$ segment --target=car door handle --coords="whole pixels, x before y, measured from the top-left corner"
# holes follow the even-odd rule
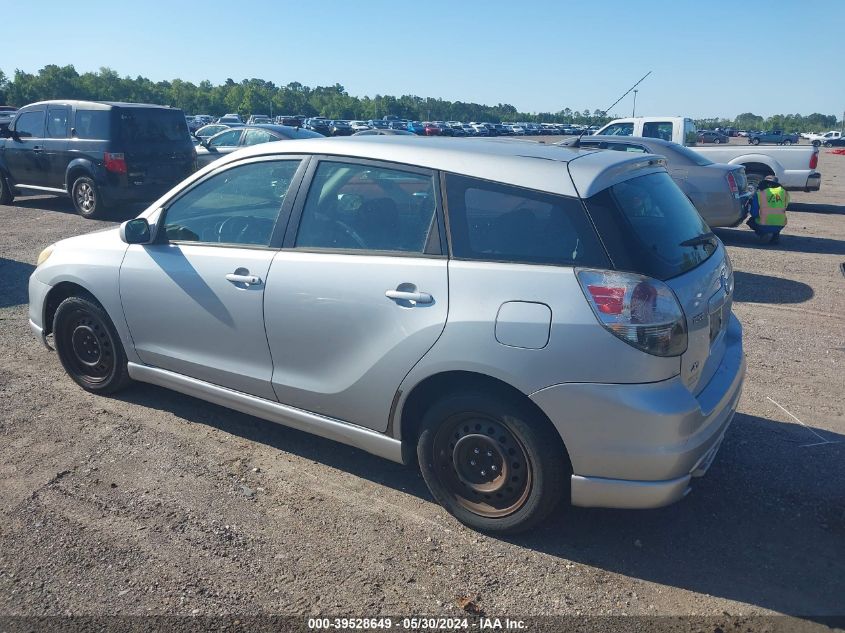
[[[43,149],[43,147],[39,146],[33,146],[33,148],[32,148],[34,152],[41,152]]]
[[[263,282],[258,276],[241,274],[230,273],[225,275],[225,279],[233,283],[242,283],[249,286],[252,285],[259,285]]]
[[[387,290],[384,295],[390,299],[397,300],[414,302],[418,304],[429,304],[433,302],[433,298],[430,294],[423,292],[414,292],[394,290]]]

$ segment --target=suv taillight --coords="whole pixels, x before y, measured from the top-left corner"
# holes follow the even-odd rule
[[[578,270],[577,277],[587,299],[597,319],[606,329],[625,342],[649,354],[667,357],[678,356],[684,353],[687,347],[687,333],[686,320],[680,304],[669,286],[658,280],[631,273],[597,270]]]
[[[727,180],[731,193],[738,193],[739,189],[734,175],[732,171],[728,171],[726,175]]]
[[[114,153],[104,152],[104,165],[107,171],[118,174],[127,174],[127,167],[123,153]]]
[[[818,162],[818,155],[819,151],[817,148],[813,153],[810,160],[809,167],[809,168],[814,170],[817,168]]]

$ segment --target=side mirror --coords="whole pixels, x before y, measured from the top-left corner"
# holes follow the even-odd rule
[[[127,244],[147,244],[151,242],[152,238],[152,233],[151,228],[146,218],[135,218],[122,223],[119,230],[120,239]]]
[[[4,128],[0,128],[0,138],[10,138],[14,135],[12,131],[10,131],[8,127],[2,127]]]

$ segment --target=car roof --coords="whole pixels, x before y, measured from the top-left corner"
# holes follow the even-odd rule
[[[133,108],[143,108],[156,109],[177,110],[170,106],[166,106],[154,104],[123,102],[100,101],[78,100],[46,100],[28,104],[24,107],[32,106],[47,105],[61,105],[74,106],[78,108],[83,107],[86,109],[97,109],[106,110],[114,107]]]
[[[355,135],[348,137],[325,139],[305,139],[255,145],[234,153],[214,163],[229,162],[248,157],[271,154],[316,154],[387,161],[444,171],[562,195],[588,197],[617,182],[630,178],[633,170],[639,175],[656,171],[665,171],[665,159],[651,154],[627,154],[590,149],[570,148],[528,141],[493,139],[424,138],[413,136]]]

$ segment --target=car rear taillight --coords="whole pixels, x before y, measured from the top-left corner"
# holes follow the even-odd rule
[[[686,320],[680,304],[669,286],[658,280],[631,273],[597,270],[578,270],[577,277],[587,299],[596,317],[603,327],[625,342],[652,355],[668,357],[682,355],[687,349],[687,333]]]
[[[127,167],[123,153],[114,153],[104,152],[104,165],[107,171],[118,174],[127,174]]]
[[[817,168],[818,162],[818,149],[816,149],[813,153],[810,160],[809,167],[809,168],[814,170]]]
[[[739,189],[733,172],[729,171],[726,175],[726,177],[731,193],[738,193]]]

